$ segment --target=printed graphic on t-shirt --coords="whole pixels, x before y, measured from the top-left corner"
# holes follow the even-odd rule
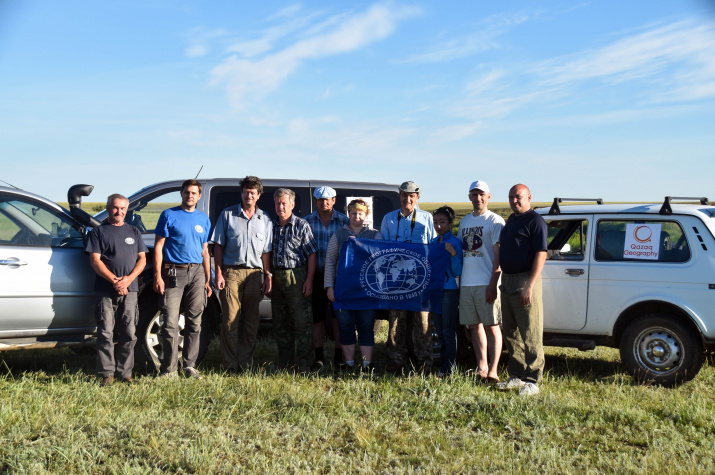
[[[484,254],[482,250],[483,242],[483,226],[477,226],[479,227],[463,228],[462,232],[463,250],[463,257],[471,257],[473,256],[484,257]]]
[[[125,239],[125,243],[129,245],[133,245],[135,242],[134,238],[128,237]]]
[[[195,230],[199,233],[203,233],[203,228],[202,226],[197,224],[195,227]]]

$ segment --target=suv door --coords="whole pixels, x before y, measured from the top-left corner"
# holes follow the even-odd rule
[[[93,315],[93,289],[94,275],[84,250],[84,243],[81,228],[68,216],[29,198],[11,194],[0,194],[0,317],[0,336],[32,336],[47,333],[62,333],[91,332],[95,325]]]
[[[544,216],[548,227],[548,252],[542,275],[544,315],[544,331],[554,330],[559,331],[578,330],[584,327],[586,323],[589,276],[589,259],[590,239],[588,239],[589,225],[594,218],[590,215],[577,216],[569,215],[554,217]]]

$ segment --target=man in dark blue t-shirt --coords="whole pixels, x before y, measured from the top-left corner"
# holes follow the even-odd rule
[[[95,318],[97,325],[97,370],[104,386],[113,384],[115,372],[119,374],[121,380],[133,384],[132,372],[134,361],[134,348],[136,341],[136,325],[138,317],[138,303],[137,296],[139,288],[136,279],[145,267],[147,249],[137,228],[124,222],[128,206],[128,199],[118,193],[108,196],[106,208],[108,213],[108,221],[93,229],[89,236],[85,250],[90,254],[90,264],[97,274],[95,282]],[[115,325],[117,327],[118,341],[116,347],[112,344]]]
[[[508,366],[509,380],[497,384],[498,389],[520,389],[520,394],[526,395],[538,394],[538,384],[542,376],[544,365],[543,338],[543,311],[541,273],[546,258],[547,242],[547,226],[543,218],[531,208],[531,195],[528,187],[522,184],[517,184],[509,190],[509,202],[513,213],[508,219],[500,235],[499,261],[502,270],[501,281],[502,327],[506,345],[510,358]]]

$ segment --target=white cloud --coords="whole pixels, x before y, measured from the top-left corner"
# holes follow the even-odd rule
[[[469,56],[500,47],[496,39],[507,32],[512,27],[528,20],[528,16],[521,14],[515,15],[502,15],[489,17],[475,27],[476,31],[470,34],[448,40],[437,44],[424,53],[411,55],[405,59],[397,62],[412,64],[432,63],[449,61]]]
[[[304,38],[276,53],[255,61],[240,58],[233,55],[211,70],[211,86],[224,85],[227,89],[232,107],[239,109],[245,107],[248,101],[256,101],[274,90],[305,61],[356,50],[386,37],[393,33],[399,20],[418,13],[414,8],[393,6],[389,4],[376,4],[363,13],[353,14],[347,16],[329,32]]]
[[[653,100],[687,100],[715,96],[715,22],[704,23],[694,20],[684,20],[663,26],[653,27],[646,31],[616,41],[600,48],[542,63],[535,71],[544,77],[547,84],[563,85],[590,80],[599,80],[608,85],[639,80],[650,88]]]
[[[189,45],[185,51],[185,55],[190,58],[202,57],[208,54],[211,50],[211,43],[217,39],[226,35],[225,31],[221,29],[207,29],[203,27],[196,27],[189,31],[186,35],[189,41]]]

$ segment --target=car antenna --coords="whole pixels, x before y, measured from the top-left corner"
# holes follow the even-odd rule
[[[196,179],[197,179],[203,168],[203,164],[200,169],[195,178]]]
[[[4,183],[9,186],[16,189],[20,190],[21,189],[3,180],[0,180],[0,182]]]

